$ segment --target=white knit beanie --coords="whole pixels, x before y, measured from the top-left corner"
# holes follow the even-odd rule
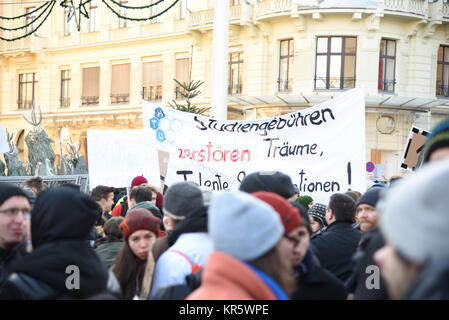
[[[275,246],[281,238],[284,232],[284,228],[278,214],[274,210],[271,206],[247,193],[239,191],[232,191],[230,192],[223,192],[215,196],[209,208],[208,229],[210,235],[213,241],[215,250],[223,252],[243,261],[249,261],[262,256]]]
[[[386,198],[379,201],[378,208],[381,213],[380,222],[381,228],[387,240],[406,258],[413,262],[421,264],[427,261],[449,256],[449,160],[435,163],[431,163],[418,171],[415,175],[404,178],[386,192]]]

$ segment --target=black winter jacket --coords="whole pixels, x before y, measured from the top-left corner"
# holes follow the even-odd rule
[[[7,250],[0,248],[0,288],[8,277],[10,273],[11,265],[15,263],[27,255],[26,248],[26,242],[21,242],[14,246],[11,250]]]
[[[318,265],[311,249],[309,249],[301,264],[296,267],[295,270],[297,282],[297,288],[294,292],[291,297],[292,300],[346,300],[347,294],[343,282],[330,272]]]
[[[368,287],[366,281],[370,282],[370,278],[375,274],[368,268],[371,266],[376,266],[374,259],[375,252],[384,246],[385,242],[378,226],[368,232],[364,233],[358,247],[357,252],[353,255],[354,272],[346,284],[348,291],[354,294],[354,300],[390,300],[387,291],[386,284],[381,276],[378,280],[379,287]]]
[[[33,251],[12,265],[10,275],[0,290],[0,299],[86,299],[106,292],[110,278],[106,267],[86,241],[88,235],[98,216],[98,206],[93,199],[79,192],[67,187],[57,187],[42,192],[36,201],[31,217],[31,228]]]
[[[347,281],[351,274],[353,269],[352,256],[356,252],[362,233],[352,227],[352,223],[336,221],[329,225],[326,230],[312,239],[312,245],[314,252],[319,260],[322,267],[328,270],[344,282]]]

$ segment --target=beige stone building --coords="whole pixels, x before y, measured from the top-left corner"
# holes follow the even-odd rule
[[[449,4],[444,1],[430,2],[425,0],[231,0],[229,42],[228,119],[253,119],[273,116],[308,107],[331,98],[348,89],[363,85],[366,90],[366,159],[380,165],[378,174],[387,177],[400,172],[399,166],[407,136],[412,125],[428,130],[449,112]],[[73,20],[68,22],[63,8],[56,6],[40,29],[31,36],[14,42],[0,41],[0,124],[15,134],[14,141],[24,150],[24,136],[30,127],[21,117],[28,112],[33,100],[41,107],[44,118],[43,125],[55,142],[55,149],[59,155],[59,138],[81,141],[83,152],[86,156],[86,130],[97,128],[105,129],[142,128],[140,102],[142,98],[166,105],[178,97],[174,80],[203,80],[202,93],[194,102],[200,106],[208,106],[211,102],[213,11],[213,0],[183,0],[157,19],[145,22],[129,21],[117,18],[102,1],[93,0],[87,7],[91,19],[84,19],[78,32]],[[0,5],[1,16],[16,16],[33,10],[33,5],[25,1],[19,5]],[[159,12],[164,7],[157,6],[144,10],[120,10],[121,15],[138,18]],[[35,13],[31,18],[34,28],[40,23]],[[132,0],[127,5],[142,5],[144,1]]]

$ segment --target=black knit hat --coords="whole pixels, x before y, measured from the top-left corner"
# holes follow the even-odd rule
[[[250,174],[243,179],[239,188],[242,192],[252,193],[260,191],[266,191],[274,193],[279,195],[287,199],[291,197],[296,194],[295,188],[290,177],[283,173],[278,171],[264,172],[259,171]]]
[[[357,207],[361,204],[367,204],[373,207],[376,207],[376,205],[379,199],[379,197],[381,193],[385,188],[381,187],[372,187],[366,191],[359,199],[357,203]]]
[[[312,205],[312,206],[308,211],[308,215],[313,217],[319,220],[321,223],[323,227],[328,225],[327,222],[326,218],[326,214],[327,206],[323,204],[319,203],[316,203]]]
[[[428,162],[432,153],[440,148],[449,147],[449,119],[439,124],[434,128],[432,129],[432,133],[428,136],[425,144],[424,153],[424,157],[423,162],[426,163]]]
[[[14,196],[21,196],[26,197],[29,201],[29,197],[27,193],[19,187],[16,186],[11,184],[5,183],[0,183],[0,205],[2,205],[5,201]]]

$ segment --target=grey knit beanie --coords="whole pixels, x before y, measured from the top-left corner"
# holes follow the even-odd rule
[[[244,192],[238,191],[233,191],[229,192],[224,192],[214,197],[208,212],[209,215],[208,226],[209,233],[213,241],[215,250],[220,251],[229,255],[242,261],[250,261],[262,256],[274,247],[281,238],[284,233],[284,229],[278,213],[268,204]]]
[[[415,175],[404,178],[391,188],[387,193],[385,198],[380,200],[377,207],[380,212],[380,226],[387,240],[406,258],[415,263],[423,263],[429,260],[445,257],[449,257],[449,243],[448,239],[449,229],[449,160],[430,164],[419,171]]]
[[[176,183],[170,186],[164,196],[163,212],[168,215],[175,219],[181,220],[185,218],[187,215],[196,210],[204,205],[204,203],[201,189],[194,183],[186,181],[188,182],[182,182]]]

